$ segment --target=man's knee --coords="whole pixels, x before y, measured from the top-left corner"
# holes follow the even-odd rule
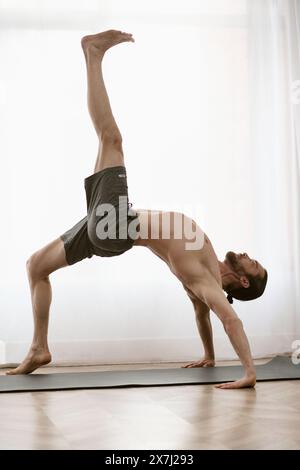
[[[26,265],[28,276],[31,281],[42,279],[42,278],[47,277],[43,271],[43,266],[41,256],[39,252],[35,252],[35,253],[31,255],[29,259],[27,260]]]
[[[109,129],[111,128],[104,130],[102,135],[101,137],[102,145],[107,147],[111,147],[119,151],[122,151],[122,136],[120,132],[117,128],[115,128]]]

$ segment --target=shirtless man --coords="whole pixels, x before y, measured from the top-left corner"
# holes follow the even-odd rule
[[[27,263],[28,276],[30,284],[34,319],[34,334],[30,351],[22,363],[8,374],[27,374],[52,361],[47,341],[49,313],[51,298],[51,289],[49,275],[60,268],[73,264],[85,258],[93,256],[117,256],[137,245],[146,247],[166,262],[172,272],[183,285],[194,306],[199,333],[204,345],[204,358],[185,367],[205,367],[214,365],[214,351],[209,313],[211,309],[219,317],[232,344],[244,367],[244,376],[236,382],[216,385],[220,388],[231,388],[254,387],[256,380],[256,376],[249,345],[242,323],[231,306],[232,299],[249,300],[259,297],[264,291],[267,280],[267,271],[256,261],[249,258],[247,254],[236,254],[230,251],[223,262],[219,262],[210,241],[193,220],[182,214],[141,210],[134,211],[128,201],[127,181],[122,148],[122,138],[112,113],[102,74],[102,60],[106,51],[113,46],[125,42],[134,42],[132,35],[119,31],[111,30],[99,34],[87,36],[81,40],[87,68],[88,102],[89,112],[99,139],[99,149],[93,174],[85,179],[85,186],[87,202],[87,216],[58,238],[32,255]],[[192,234],[176,236],[176,220],[191,228]],[[165,236],[164,227],[165,217],[170,223],[169,235]],[[226,299],[223,290],[228,294]]]

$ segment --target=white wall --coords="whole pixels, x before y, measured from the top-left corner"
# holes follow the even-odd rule
[[[223,2],[172,2],[172,15],[168,1],[161,10],[161,3],[143,2],[143,11],[137,2],[83,2],[73,2],[70,11],[66,2],[32,2],[33,9],[22,10],[17,2],[1,2],[2,13],[0,39],[1,72],[0,77],[1,122],[0,132],[1,172],[1,259],[0,338],[6,345],[3,362],[19,361],[31,339],[32,327],[29,291],[25,274],[25,261],[30,254],[65,231],[85,214],[84,178],[92,172],[98,144],[87,113],[84,59],[80,47],[81,35],[113,27],[133,33],[137,43],[121,45],[108,53],[104,63],[104,73],[114,112],[123,136],[131,202],[137,207],[170,209],[175,208],[196,216],[200,226],[208,233],[221,259],[229,249],[247,251],[266,264],[270,272],[270,285],[264,297],[252,303],[235,303],[250,338],[256,356],[286,351],[295,333],[292,316],[286,319],[284,309],[294,309],[293,298],[289,297],[294,276],[289,270],[289,253],[285,251],[276,259],[279,244],[288,243],[288,233],[280,225],[270,244],[258,230],[257,221],[265,218],[257,201],[267,195],[262,183],[273,163],[257,178],[258,168],[252,163],[251,146],[248,43],[245,1],[227,1]],[[179,283],[159,260],[142,248],[135,248],[121,257],[110,259],[93,258],[56,273],[52,277],[54,295],[51,313],[50,336],[58,362],[96,362],[166,360],[184,360],[200,356],[201,350],[191,305]],[[219,322],[213,319],[217,353],[223,357],[234,357],[233,352]],[[278,204],[272,222],[275,226],[286,209]],[[284,283],[276,276],[283,260],[285,264]]]

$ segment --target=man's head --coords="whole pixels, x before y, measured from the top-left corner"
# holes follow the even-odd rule
[[[233,302],[233,298],[244,301],[256,299],[262,295],[265,289],[267,282],[268,274],[265,268],[256,260],[250,258],[246,253],[238,254],[231,252],[227,252],[224,263],[228,269],[223,275],[223,288],[228,294],[227,298],[231,304]]]

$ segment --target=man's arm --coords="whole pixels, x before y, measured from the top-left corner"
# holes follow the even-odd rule
[[[243,378],[232,383],[222,384],[215,386],[219,388],[233,388],[254,387],[256,380],[256,375],[248,340],[243,328],[243,324],[236,314],[224,295],[222,290],[217,284],[212,286],[204,285],[198,283],[190,287],[193,293],[213,311],[221,321],[234,349],[239,357],[245,370],[245,374]]]
[[[192,302],[194,307],[195,315],[196,322],[200,337],[202,341],[204,349],[204,356],[201,360],[190,363],[185,366],[185,368],[198,367],[212,367],[215,365],[215,361],[212,328],[210,318],[210,311],[208,307],[202,302],[194,296],[188,293],[189,297]]]

